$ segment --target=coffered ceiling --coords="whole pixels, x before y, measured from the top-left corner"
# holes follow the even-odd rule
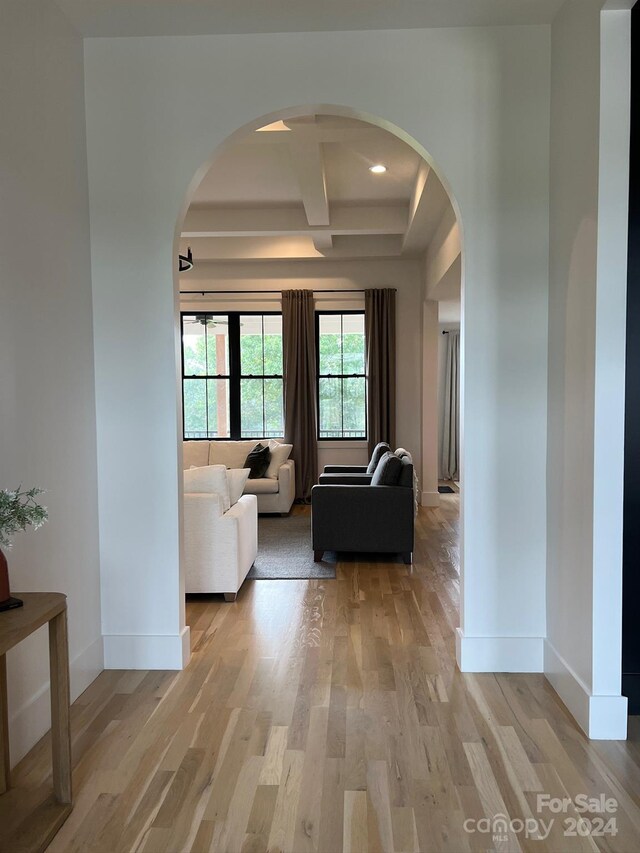
[[[181,248],[191,247],[197,265],[215,261],[412,257],[423,254],[451,202],[436,174],[414,149],[391,133],[369,124],[345,117],[313,116],[280,122],[250,133],[219,155],[197,188],[183,226]],[[371,166],[384,166],[387,170],[380,174],[372,173]]]

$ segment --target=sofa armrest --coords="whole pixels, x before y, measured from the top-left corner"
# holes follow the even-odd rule
[[[412,489],[398,486],[318,485],[312,488],[312,538],[314,550],[324,550],[376,552],[412,552],[414,542],[414,501]]]
[[[291,495],[291,503],[295,497],[295,464],[293,459],[287,459],[280,467],[278,473],[278,481],[279,485],[278,490],[281,495]]]
[[[222,501],[217,494],[199,494],[187,493],[184,502],[184,555],[186,591],[194,593],[217,592],[234,595],[240,587],[255,558],[257,551],[257,498],[253,495],[242,496],[227,512],[223,512]]]
[[[372,475],[364,473],[356,473],[346,472],[344,473],[324,473],[319,476],[319,485],[371,485]]]
[[[337,464],[335,465],[325,465],[323,469],[323,473],[331,473],[342,474],[349,473],[366,474],[368,466],[366,465],[343,465]]]
[[[214,493],[184,493],[184,551],[186,586],[188,592],[208,591],[212,588],[206,585],[202,588],[211,573],[219,552],[216,548],[219,526],[223,518],[223,505],[221,497]],[[229,553],[224,550],[223,555],[225,562],[229,562]]]

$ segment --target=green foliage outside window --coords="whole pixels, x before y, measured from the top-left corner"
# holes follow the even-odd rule
[[[321,315],[319,321],[319,369],[318,386],[319,408],[319,434],[320,438],[343,437],[366,437],[366,393],[364,319],[363,315]],[[358,327],[358,331],[344,331],[345,327]]]
[[[205,438],[228,437],[230,433],[229,388],[231,382],[228,325],[228,320],[215,318],[210,315],[205,325],[189,322],[184,324],[183,345],[184,370],[183,389],[184,436],[191,438]],[[245,315],[240,317],[240,428],[242,437],[279,437],[283,435],[283,380],[272,376],[282,376],[282,341],[280,317]],[[204,377],[220,374],[230,377],[221,379],[208,379]],[[265,326],[265,335],[261,333],[263,322]],[[260,333],[252,333],[258,327]]]
[[[283,361],[281,315],[208,315],[185,318],[183,341],[184,374],[183,387],[185,437],[194,438],[230,437],[230,377],[229,323],[235,316],[237,343],[239,321],[240,373],[234,381],[239,382],[240,408],[240,437],[278,437],[283,435]],[[319,434],[321,438],[366,437],[366,398],[364,314],[329,315],[320,314],[318,395],[319,399]],[[220,375],[226,378],[216,379],[206,378]]]

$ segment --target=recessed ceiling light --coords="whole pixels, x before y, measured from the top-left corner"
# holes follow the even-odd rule
[[[386,166],[385,166],[381,164],[377,164],[370,167],[370,171],[375,174],[382,174],[386,172],[387,171]]]

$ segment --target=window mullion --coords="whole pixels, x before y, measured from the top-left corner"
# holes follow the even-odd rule
[[[262,356],[262,379],[261,383],[262,389],[262,429],[263,437],[266,437],[267,428],[266,427],[266,417],[265,394],[265,339],[264,318],[264,314],[261,317],[261,334]]]
[[[241,360],[240,337],[240,316],[238,312],[228,313],[229,345],[229,398],[230,420],[230,439],[241,439]]]
[[[341,435],[344,439],[344,361],[344,315],[340,315],[340,341],[341,363],[341,373],[342,377],[340,380],[340,402],[341,424]]]

